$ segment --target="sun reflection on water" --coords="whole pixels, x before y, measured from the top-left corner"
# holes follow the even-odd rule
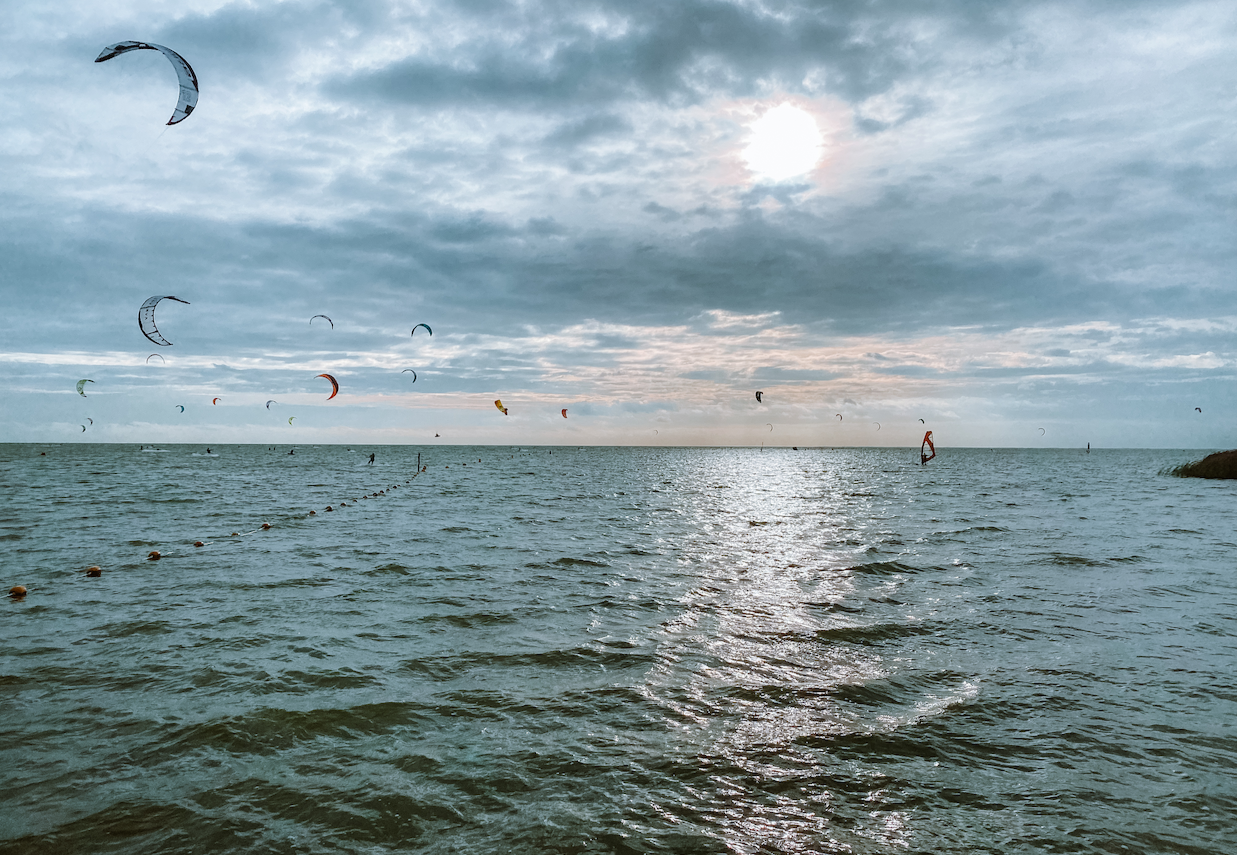
[[[818,851],[822,848],[850,847],[832,833],[834,795],[829,784],[828,744],[851,734],[866,734],[887,726],[862,705],[838,703],[838,690],[893,678],[898,667],[869,648],[829,640],[828,632],[854,625],[868,596],[892,597],[898,586],[896,578],[881,578],[865,588],[851,567],[864,562],[873,542],[866,532],[874,515],[869,497],[855,494],[825,455],[802,456],[767,455],[754,467],[738,473],[726,467],[726,458],[703,459],[685,489],[693,529],[702,534],[684,548],[681,561],[695,573],[695,584],[680,598],[681,612],[662,626],[655,666],[647,676],[644,694],[663,709],[680,751],[716,770],[698,794],[712,823],[733,851]],[[869,835],[893,842],[892,828],[904,821],[874,816]],[[820,786],[804,788],[804,780],[820,780]]]

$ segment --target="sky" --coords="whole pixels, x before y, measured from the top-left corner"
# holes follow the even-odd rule
[[[8,0],[0,9],[0,363],[6,379],[0,442],[918,446],[926,426],[941,447],[1237,447],[1237,6],[1230,2],[875,0],[866,3],[540,0],[206,2]],[[126,39],[162,44],[184,56],[201,82],[198,107],[183,123],[167,126],[178,94],[174,67],[157,51],[135,51],[95,64],[103,47]],[[136,310],[152,295],[175,295],[155,312],[166,347],[142,336]]]

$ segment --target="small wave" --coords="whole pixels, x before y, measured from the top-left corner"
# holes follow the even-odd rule
[[[500,613],[475,613],[459,615],[430,615],[419,618],[419,623],[432,624],[439,623],[464,629],[518,623],[522,618],[518,615],[506,612]]]
[[[563,557],[551,562],[552,565],[563,566],[581,566],[601,568],[609,567],[608,564],[586,559],[580,559],[569,557]]]
[[[209,748],[237,754],[270,754],[319,737],[354,738],[359,735],[377,735],[431,724],[427,709],[419,704],[408,702],[388,702],[342,708],[327,708],[304,711],[265,708],[241,715],[214,719],[203,724],[170,728],[162,750],[192,751],[201,748]]]
[[[1052,553],[1047,556],[1034,562],[1038,564],[1045,564],[1067,566],[1083,566],[1098,567],[1105,566],[1108,562],[1080,556],[1072,555],[1064,553]]]
[[[899,562],[875,562],[844,568],[846,572],[850,572],[868,575],[894,575],[919,572],[918,568]],[[880,551],[874,549],[871,551]]]
[[[389,563],[364,572],[363,575],[368,576],[397,575],[408,575],[412,572],[411,568],[401,564],[395,563]]]
[[[642,647],[595,648],[587,645],[573,648],[510,654],[484,653],[463,653],[449,656],[429,657],[408,660],[401,664],[400,670],[430,675],[438,679],[445,679],[463,674],[479,668],[498,671],[509,668],[527,668],[537,670],[549,668],[569,668],[605,666],[609,670],[631,667],[646,668],[656,662],[653,650]]]
[[[172,632],[171,624],[167,621],[155,620],[157,621],[132,621],[105,625],[99,629],[106,636],[114,638],[121,638],[136,635],[162,634]]]
[[[903,623],[884,622],[866,625],[833,627],[817,630],[814,634],[816,640],[844,642],[858,644],[866,644],[934,634],[938,631],[938,626],[925,622]]]

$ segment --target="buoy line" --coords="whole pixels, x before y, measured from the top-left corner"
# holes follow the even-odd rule
[[[235,538],[245,537],[272,529],[275,525],[264,521],[258,528],[246,531],[233,531],[222,539],[216,540],[196,540],[192,542],[193,549],[203,548],[217,544],[235,543]],[[400,487],[398,483],[353,499],[351,504],[356,505],[360,499],[385,497],[388,490],[393,491]],[[186,553],[182,553],[170,550],[150,550],[145,560],[154,561]],[[24,599],[28,591],[24,585],[14,585],[9,592],[9,598],[16,600]],[[103,570],[97,565],[92,565],[79,571],[89,578],[101,578]],[[404,482],[405,486],[411,484],[413,479],[428,472],[428,464],[424,464]],[[304,520],[318,515],[317,509],[311,509],[305,515]],[[347,500],[342,500],[337,504],[341,508],[348,507]],[[323,512],[334,512],[334,506],[327,505]],[[444,465],[445,470],[450,465]],[[480,457],[477,462],[482,463]]]
[[[191,545],[196,549],[208,547],[213,545],[234,543],[236,538],[244,537],[270,530],[274,527],[270,522],[263,522],[259,527],[245,531],[234,531],[219,540],[194,540]],[[327,505],[322,511],[333,512],[338,508],[347,508],[350,500],[354,506],[362,499],[385,497],[388,490],[396,490],[399,484],[392,484],[356,498],[342,500],[335,505]],[[145,560],[154,561],[182,553],[171,551],[151,550]],[[411,485],[412,479],[428,471],[428,464],[423,466],[403,483]],[[318,516],[317,509],[311,509],[305,514],[305,518]],[[102,573],[88,572],[89,576],[98,576]]]

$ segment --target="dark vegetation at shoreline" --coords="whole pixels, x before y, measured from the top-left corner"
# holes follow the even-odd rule
[[[1230,450],[1212,454],[1200,460],[1178,466],[1172,469],[1168,470],[1168,474],[1180,477],[1189,477],[1215,479],[1237,479],[1237,450]]]

